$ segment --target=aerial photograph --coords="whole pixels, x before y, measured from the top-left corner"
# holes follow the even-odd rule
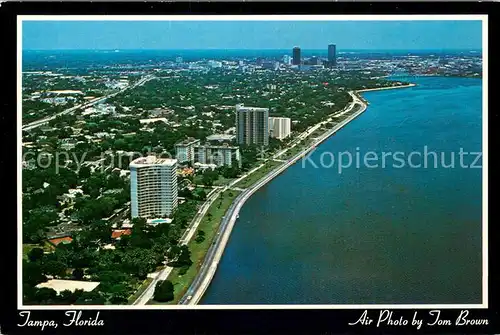
[[[199,19],[146,16],[133,19],[116,17],[61,19],[24,16],[19,41],[19,144],[20,194],[18,259],[22,272],[17,289],[23,305],[116,305],[132,307],[174,308],[178,305],[222,306],[261,305],[481,305],[485,297],[485,178],[482,164],[486,127],[483,101],[484,67],[483,21],[476,19],[330,19],[234,16]]]

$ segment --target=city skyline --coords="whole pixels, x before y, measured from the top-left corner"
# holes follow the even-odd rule
[[[481,50],[482,21],[456,21],[184,21],[74,21],[23,21],[23,50],[138,50],[195,50],[222,49],[261,50],[265,49],[278,50],[299,46],[304,50],[324,49],[329,44],[336,44],[340,50]],[[98,37],[95,36],[95,31],[99,31]]]
[[[487,83],[488,58],[480,51],[447,52],[444,47],[483,44],[487,52],[487,34],[470,28],[475,22],[279,22],[210,22],[205,34],[197,32],[207,22],[179,22],[54,22],[59,32],[48,33],[53,23],[29,22],[21,32],[28,43],[24,47],[106,46],[106,49],[79,49],[23,52],[18,61],[18,117],[21,122],[18,166],[22,166],[22,183],[18,183],[18,193],[23,195],[18,227],[23,237],[18,259],[24,274],[17,287],[21,305],[161,305],[168,309],[178,305],[301,305],[400,304],[439,305],[487,303],[484,252],[487,221],[483,222],[485,188],[479,186],[488,178],[479,161],[485,148],[482,132],[486,125],[483,85]],[[464,164],[462,153],[474,153],[477,161]],[[443,41],[438,52],[422,47],[436,47],[435,34]],[[135,46],[136,52],[113,52],[123,46]],[[384,46],[392,49],[384,52],[345,52],[349,50],[381,50]],[[349,49],[353,45],[372,46],[377,49]],[[89,286],[89,279],[93,285],[86,291],[64,289]],[[467,276],[455,276],[457,267]],[[412,50],[390,52],[404,46]],[[351,23],[358,26],[340,32]],[[183,39],[182,47],[195,49],[175,49]]]

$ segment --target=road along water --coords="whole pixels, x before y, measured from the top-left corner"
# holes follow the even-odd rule
[[[346,111],[352,111],[352,114],[316,139],[313,145],[310,146],[271,172],[238,196],[228,210],[220,225],[219,231],[212,246],[210,247],[198,274],[189,289],[180,301],[180,304],[184,304],[193,305],[198,303],[203,296],[217,270],[217,266],[221,258],[235,223],[239,215],[239,211],[247,200],[259,189],[298,161],[314,148],[357,117],[366,110],[366,105],[353,92],[349,92],[354,99]]]
[[[205,304],[475,304],[482,302],[482,168],[434,168],[431,155],[429,168],[364,167],[345,169],[340,175],[336,169],[316,168],[310,163],[293,165],[253,195],[240,210],[238,222],[234,227],[214,276],[200,303]],[[427,147],[438,154],[445,153],[449,164],[450,154],[462,148],[468,152],[480,152],[482,148],[482,88],[480,80],[459,78],[430,78],[418,78],[416,88],[362,93],[370,103],[368,109],[334,136],[324,141],[310,157],[317,163],[323,153],[349,151],[402,151],[407,153]]]

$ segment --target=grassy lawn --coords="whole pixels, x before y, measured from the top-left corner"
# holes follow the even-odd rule
[[[195,242],[196,234],[188,245],[193,263],[184,275],[179,275],[180,268],[174,268],[167,279],[173,283],[174,287],[174,300],[166,303],[161,303],[153,301],[147,304],[177,304],[187,290],[197,274],[198,270],[202,263],[208,250],[212,243],[215,237],[222,218],[233,201],[237,197],[240,192],[232,190],[228,190],[222,194],[219,198],[215,200],[198,226],[198,230],[203,230],[205,233],[205,240],[200,243]],[[211,218],[209,219],[209,213],[211,214]]]
[[[235,179],[226,178],[222,176],[219,176],[219,179],[214,182],[213,185],[216,186],[223,186],[228,184]]]
[[[133,295],[129,297],[128,302],[129,306],[130,305],[146,290],[149,285],[153,280],[152,278],[147,278],[138,286],[136,291]]]
[[[218,179],[219,180],[214,181],[213,185],[216,186],[223,186],[229,184],[233,179],[224,178],[221,174]],[[203,185],[203,177],[200,173],[199,175],[196,175],[193,180],[193,183],[197,185]]]
[[[328,129],[327,127],[321,127],[315,131],[310,135],[309,136],[308,138],[313,138],[318,137],[325,133]]]
[[[309,143],[309,139],[305,139],[302,144],[297,145],[291,149],[286,152],[285,154],[280,157],[280,159],[289,159],[291,158],[308,147]]]
[[[233,186],[241,188],[246,188],[252,185],[262,178],[278,166],[284,164],[281,162],[271,161],[267,161],[264,166],[259,169],[255,171],[244,179],[239,182],[235,185]]]

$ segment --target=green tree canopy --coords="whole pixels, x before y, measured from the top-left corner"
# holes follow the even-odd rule
[[[159,281],[156,286],[155,289],[154,296],[154,300],[158,301],[159,302],[166,302],[170,301],[174,299],[174,289],[173,284],[168,280],[164,280],[166,281]]]

